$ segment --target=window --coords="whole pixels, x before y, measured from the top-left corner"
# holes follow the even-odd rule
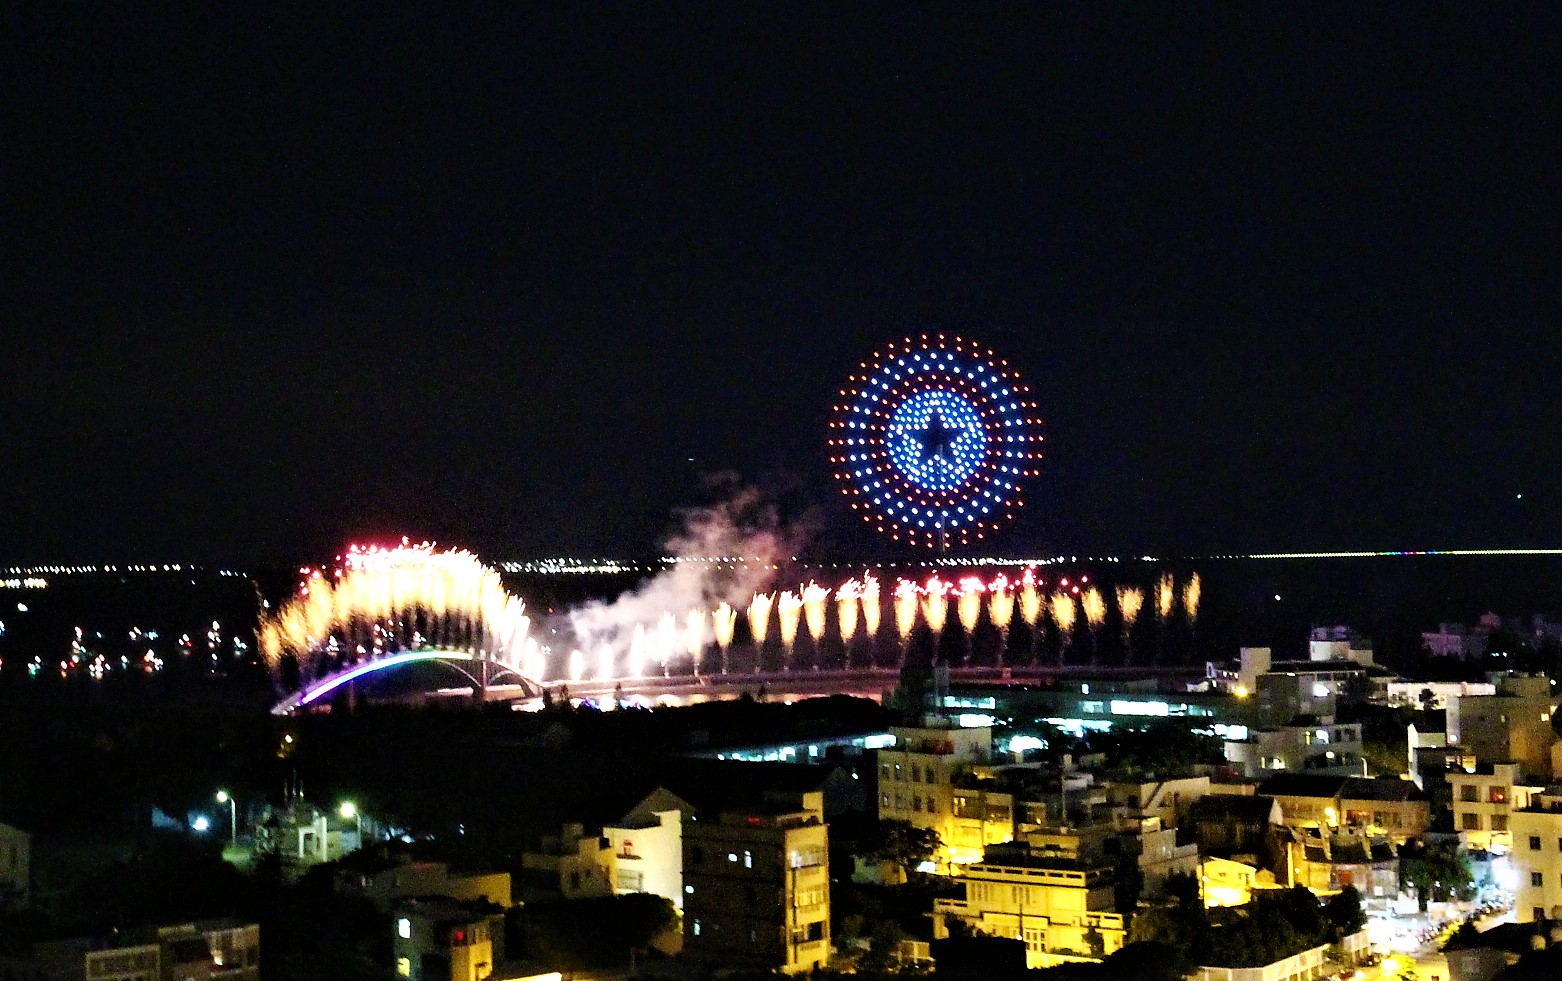
[[[1476,802],[1478,799],[1478,789],[1476,785],[1472,784],[1466,784],[1460,786],[1460,800],[1463,802]]]
[[[409,918],[399,918],[397,921],[397,930],[398,936],[404,939],[410,939],[411,935],[411,927]]]
[[[746,850],[743,854],[743,864],[745,868],[753,868],[753,856],[751,851]]]
[[[1534,921],[1541,922],[1546,919],[1544,907],[1536,906],[1532,908],[1532,917]]]
[[[1543,873],[1539,871],[1532,872],[1530,877],[1532,887],[1543,887]]]
[[[731,863],[736,863],[738,860],[738,855],[734,852],[729,852],[727,856],[727,860]]]
[[[1529,836],[1528,843],[1529,850],[1536,851],[1541,850],[1541,840],[1539,836],[1534,835]]]
[[[1491,815],[1491,830],[1494,832],[1507,832],[1509,829],[1509,819],[1508,815],[1499,815]]]
[[[410,977],[411,973],[411,965],[410,958],[405,957],[397,958],[397,975],[404,977]]]
[[[1488,788],[1489,793],[1488,800],[1492,803],[1505,803],[1507,800],[1506,787],[1493,785]]]
[[[1466,831],[1475,831],[1480,830],[1479,816],[1473,813],[1463,813],[1461,816],[1461,830]]]
[[[692,929],[692,936],[700,936],[702,931],[702,925],[700,920],[696,918],[693,920]]]

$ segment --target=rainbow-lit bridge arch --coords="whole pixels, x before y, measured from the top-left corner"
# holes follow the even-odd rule
[[[528,679],[541,678],[545,653],[529,635],[531,625],[522,600],[506,591],[497,572],[466,551],[437,550],[430,544],[411,545],[404,541],[399,547],[351,547],[331,571],[305,567],[296,594],[260,624],[260,649],[276,680],[296,680],[295,689],[273,707],[273,714],[286,714],[315,703],[354,680],[412,663],[440,663],[460,674],[478,693],[504,677],[532,692],[540,687]]]
[[[540,686],[511,667],[467,651],[437,650],[430,649],[395,653],[345,667],[314,681],[308,688],[299,690],[276,704],[271,711],[275,715],[286,715],[312,704],[347,684],[382,671],[409,664],[432,662],[444,664],[472,685],[476,693],[502,680],[521,687],[528,696],[540,694]]]

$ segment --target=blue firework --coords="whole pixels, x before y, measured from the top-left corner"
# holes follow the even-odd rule
[[[1021,480],[1034,475],[1041,442],[1028,387],[990,351],[959,337],[925,334],[886,345],[849,377],[831,423],[831,461],[853,508],[891,538],[929,547],[966,544],[984,538],[1021,506]]]

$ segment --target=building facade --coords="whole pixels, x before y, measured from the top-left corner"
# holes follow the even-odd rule
[[[604,827],[603,836],[608,840],[613,890],[615,894],[650,893],[669,899],[680,911],[684,906],[682,828],[685,815],[694,813],[694,807],[664,788],[658,788],[633,808],[615,825]]]
[[[1562,785],[1551,785],[1534,795],[1527,806],[1511,813],[1512,846],[1511,860],[1517,876],[1515,895],[1515,920],[1520,923],[1562,919]]]
[[[1123,917],[1113,910],[1113,870],[1035,853],[1019,844],[993,849],[983,861],[966,867],[961,878],[965,888],[965,898],[939,898],[934,900],[934,939],[947,938],[951,919],[989,935],[1024,940],[1027,968],[1043,968],[1073,961],[1100,960],[1123,946],[1126,941]]]
[[[830,892],[827,825],[824,820],[821,793],[771,797],[770,807],[693,817],[683,829],[684,955],[720,966],[770,968],[786,973],[805,973],[827,966],[830,958]]]
[[[1463,747],[1483,762],[1516,762],[1524,776],[1544,781],[1553,776],[1551,747],[1557,741],[1551,720],[1557,703],[1554,684],[1547,676],[1503,673],[1489,676],[1496,687],[1496,694],[1483,696],[1460,696],[1449,699],[1447,714],[1447,739],[1449,744]]]
[[[1013,795],[998,790],[994,782],[981,779],[977,770],[992,763],[992,731],[990,727],[893,727],[896,746],[879,751],[879,819],[900,820],[937,832],[942,846],[936,861],[943,868],[979,861],[987,845],[1013,840],[1015,823]]]
[[[120,935],[112,945],[92,940],[70,940],[38,945],[35,952],[42,977],[83,977],[91,981],[160,981],[194,979],[198,981],[260,981],[260,927],[229,918],[149,928]]]
[[[392,952],[395,976],[420,981],[482,981],[490,976],[504,959],[504,910],[492,903],[459,901],[443,897],[401,900],[393,908],[393,927]]]
[[[1511,820],[1513,812],[1528,807],[1533,796],[1545,788],[1530,784],[1521,773],[1517,763],[1477,763],[1465,769],[1449,769],[1445,776],[1450,788],[1454,827],[1466,849],[1490,850],[1500,854],[1511,850],[1513,843]]]

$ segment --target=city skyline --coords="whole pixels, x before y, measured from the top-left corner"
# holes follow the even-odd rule
[[[366,539],[429,538],[496,556],[654,554],[683,509],[711,499],[705,476],[731,472],[813,527],[823,554],[895,558],[900,552],[859,525],[830,481],[827,420],[847,375],[885,341],[928,330],[967,335],[1006,358],[1032,388],[1047,441],[1021,515],[983,553],[1191,555],[1350,550],[1551,547],[1562,543],[1555,458],[1562,417],[1546,391],[1562,351],[1554,330],[1557,203],[1553,14],[1253,11],[1242,18],[1156,13],[764,10],[507,11],[462,22],[366,7],[344,14],[255,12],[225,25],[157,13],[19,12],[13,147],[6,190],[0,455],[11,463],[0,561],[290,563]]]

